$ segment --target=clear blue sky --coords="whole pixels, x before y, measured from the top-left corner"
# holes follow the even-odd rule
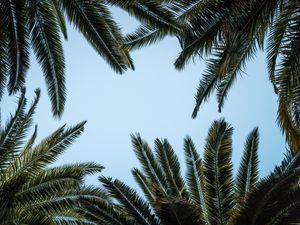
[[[188,134],[192,137],[202,155],[207,131],[213,120],[223,117],[234,127],[233,143],[234,147],[233,160],[236,169],[240,160],[246,136],[255,126],[259,126],[260,136],[259,154],[261,176],[265,175],[277,164],[281,161],[285,148],[284,140],[276,123],[276,115],[277,99],[268,80],[265,61],[262,54],[249,63],[246,69],[246,74],[239,78],[231,90],[223,112],[218,114],[215,95],[211,97],[209,102],[204,105],[196,119],[191,119],[191,113],[194,106],[194,94],[205,65],[203,61],[199,60],[194,63],[189,64],[185,70],[180,72],[174,69],[173,63],[180,50],[176,38],[168,38],[158,44],[131,53],[137,70],[129,71],[122,76],[115,74],[103,60],[77,31],[69,27],[68,31],[69,39],[64,45],[66,64],[67,98],[65,113],[60,121],[53,119],[43,77],[40,68],[33,57],[27,80],[27,96],[31,102],[34,91],[38,87],[42,89],[42,95],[34,121],[38,124],[39,139],[45,137],[61,125],[65,123],[72,125],[83,120],[88,120],[84,134],[77,140],[59,160],[58,163],[68,163],[78,161],[95,161],[107,167],[102,174],[120,179],[135,187],[130,171],[133,167],[138,165],[133,152],[130,140],[130,134],[138,132],[153,146],[153,142],[156,137],[163,138],[168,138],[179,156],[181,161],[184,162],[183,148],[183,138]],[[121,25],[124,32],[131,32],[139,24],[123,12],[114,8],[114,16]],[[1,104],[2,122],[16,106],[16,97],[9,97],[5,96]],[[97,184],[96,177],[91,177],[88,182]],[[182,170],[185,170],[184,164]]]

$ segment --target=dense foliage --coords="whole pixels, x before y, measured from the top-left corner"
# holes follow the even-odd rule
[[[207,68],[202,77],[195,96],[196,102],[192,117],[196,117],[201,104],[208,99],[212,92],[216,91],[220,112],[223,106],[229,90],[240,72],[242,72],[247,62],[254,57],[259,50],[266,50],[269,77],[275,91],[278,95],[278,122],[286,136],[288,142],[293,150],[297,151],[300,147],[299,136],[300,123],[299,119],[300,113],[299,107],[300,91],[299,73],[300,37],[300,5],[299,1],[281,0],[194,0],[188,1],[180,0],[160,1],[162,6],[172,13],[174,18],[185,26],[185,31],[177,34],[182,50],[175,62],[175,67],[181,70],[194,57],[207,58]],[[135,49],[155,42],[168,35],[155,27],[145,23],[133,33],[126,37],[126,44],[129,49]]]
[[[76,163],[67,165],[55,166],[50,166],[56,161],[57,157],[67,149],[83,131],[85,122],[80,123],[73,127],[69,128],[61,127],[37,144],[34,144],[37,134],[37,127],[35,127],[33,134],[26,140],[27,133],[30,129],[32,125],[32,118],[41,93],[37,89],[36,96],[29,109],[26,112],[26,100],[24,90],[19,99],[17,108],[14,114],[9,119],[4,127],[0,131],[0,225],[26,224],[31,225],[37,224],[41,225],[60,224],[90,224],[78,210],[81,201],[89,199],[100,199],[105,202],[107,198],[101,189],[96,188],[84,185],[84,180],[87,175],[98,173],[104,168],[100,165],[92,162],[88,163]]]
[[[10,94],[15,93],[20,90],[24,86],[26,74],[29,67],[29,53],[32,48],[37,60],[41,66],[45,77],[48,90],[52,105],[52,110],[54,115],[60,117],[63,112],[66,98],[65,75],[65,64],[61,36],[67,39],[67,27],[66,20],[83,34],[86,39],[92,46],[107,62],[117,73],[122,73],[128,68],[135,69],[127,49],[122,47],[124,43],[124,38],[118,25],[113,19],[109,9],[107,1],[101,0],[2,0],[0,3],[0,98],[6,85]],[[173,23],[171,17],[165,9],[161,7],[159,2],[151,1],[147,1],[140,3],[136,1],[131,1],[125,5],[132,15],[138,15],[138,19],[158,27],[165,32],[172,33],[180,29]],[[123,7],[126,1],[118,1]]]
[[[232,127],[222,119],[214,122],[209,130],[204,151],[203,159],[201,159],[191,138],[187,137],[184,141],[184,149],[186,165],[186,176],[182,178],[180,164],[178,158],[169,142],[165,139],[155,139],[155,151],[153,152],[148,144],[138,135],[132,137],[132,141],[136,155],[143,169],[134,168],[132,172],[135,179],[145,197],[140,196],[138,192],[131,188],[123,182],[117,179],[102,177],[99,179],[114,199],[116,203],[109,207],[99,204],[95,201],[85,203],[85,209],[90,212],[85,216],[96,224],[143,225],[209,225],[247,225],[276,224],[285,225],[299,222],[300,216],[297,212],[300,205],[300,188],[298,184],[300,160],[298,155],[288,152],[281,166],[276,167],[272,173],[263,179],[258,178],[258,129],[256,128],[248,135],[243,155],[236,178],[233,177],[233,166],[231,161],[232,147]]]

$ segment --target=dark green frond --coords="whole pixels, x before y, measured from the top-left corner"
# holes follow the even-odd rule
[[[258,128],[254,128],[254,129],[248,136],[246,141],[243,155],[238,172],[236,182],[236,190],[235,194],[236,202],[239,203],[244,201],[247,195],[255,186],[258,180],[258,155],[257,150],[258,152],[259,137]]]
[[[232,166],[231,160],[232,146],[232,142],[231,138],[232,134],[232,127],[223,120],[219,120],[214,122],[209,131],[205,148],[204,159],[204,172],[207,196],[206,201],[207,199],[208,216],[210,224],[215,225],[227,224],[229,217],[229,212],[233,206],[233,197],[232,193],[233,189]]]
[[[217,87],[217,91],[218,109],[220,113],[223,106],[224,106],[224,102],[227,97],[228,92],[236,78],[238,73],[242,72],[246,62],[255,55],[257,48],[258,43],[254,40],[248,40],[246,36],[241,34],[232,36],[227,43],[225,52],[229,55],[228,59],[223,61],[223,65],[219,67],[227,67],[226,71],[227,71],[226,75],[221,79],[220,83]]]
[[[64,16],[60,8],[57,0],[51,0],[53,9],[54,13],[55,12],[58,23],[61,31],[63,35],[66,40],[68,39],[66,24]]]
[[[133,50],[138,49],[146,45],[150,45],[151,44],[156,43],[164,38],[167,35],[163,35],[159,30],[148,25],[141,25],[141,26],[137,28],[134,32],[126,36],[124,42],[124,47],[130,49],[128,50]]]
[[[233,215],[228,225],[239,224],[251,225],[268,224],[286,224],[284,223],[280,223],[280,219],[286,219],[286,216],[294,210],[297,209],[297,204],[299,204],[299,196],[294,195],[292,188],[297,184],[299,177],[299,172],[294,171],[290,171],[286,173],[281,175],[271,175],[265,178],[258,183],[252,192],[251,191],[246,199],[245,206]],[[295,197],[291,200],[291,196]],[[298,220],[299,220],[299,216],[296,216]],[[294,217],[289,217],[292,219]]]
[[[5,89],[8,75],[8,66],[9,62],[8,61],[7,42],[7,38],[6,36],[4,27],[5,27],[3,19],[2,22],[0,19],[0,101],[1,99]],[[0,10],[3,10],[2,9],[0,6]],[[0,11],[0,12],[2,15],[3,13]]]
[[[51,100],[52,106],[52,111],[55,116],[59,117],[62,115],[64,108],[66,96],[65,81],[65,76],[64,71],[65,67],[63,51],[61,42],[59,34],[59,25],[55,16],[55,12],[52,6],[52,3],[45,1],[40,1],[34,0],[30,5],[29,15],[31,39],[32,44],[37,59],[41,65],[43,70],[46,81],[49,96]]]
[[[207,64],[207,71],[202,75],[202,79],[201,79],[195,95],[196,106],[194,108],[192,114],[192,118],[196,118],[197,115],[199,110],[202,103],[203,102],[207,100],[214,90],[218,82],[218,78],[216,74],[215,75],[216,66],[217,68],[216,60],[210,60]]]
[[[194,204],[202,210],[203,216],[207,222],[209,221],[207,216],[207,208],[205,200],[206,198],[205,187],[205,183],[203,171],[203,167],[201,159],[191,138],[187,136],[184,140],[184,149],[186,161],[187,169],[186,178],[189,189],[190,196],[193,203]]]
[[[20,97],[19,98],[18,102],[18,106],[13,117],[12,114],[5,127],[1,130],[0,137],[0,168],[2,169],[8,164],[8,160],[9,160],[14,157],[15,151],[15,147],[14,149],[15,143],[15,138],[14,134],[18,132],[21,123],[25,113],[24,111],[26,105],[25,90],[23,90]]]
[[[164,225],[200,225],[205,224],[202,219],[198,209],[194,207],[194,206],[184,199],[180,198],[173,198],[171,199],[160,199],[157,203],[157,214],[158,214],[161,221]]]
[[[108,3],[114,5],[118,6],[125,10],[143,23],[159,29],[161,32],[172,34],[176,34],[180,32],[182,28],[180,23],[174,19],[174,15],[165,7],[158,1],[149,0],[141,1],[125,1],[107,0]]]
[[[135,191],[126,185],[122,182],[118,180],[114,180],[113,182],[111,178],[109,178],[101,177],[100,180],[103,184],[109,191],[114,198],[119,202],[124,209],[130,216],[134,220],[139,224],[150,225],[158,225],[159,223],[155,215],[153,214],[151,209],[147,202],[146,202],[140,197],[138,195]]]
[[[168,189],[170,190],[170,194],[174,197],[185,197],[188,195],[187,194],[184,182],[181,175],[180,166],[177,156],[169,142],[165,139],[161,140],[157,139],[155,141],[155,149],[156,155],[160,163],[161,168],[163,168],[164,173],[166,177],[166,180],[168,184]]]
[[[148,179],[152,182],[156,183],[166,196],[167,194],[168,196],[168,187],[165,175],[161,167],[158,163],[158,160],[154,155],[150,147],[146,142],[142,140],[139,134],[135,135],[131,135],[132,143],[136,156],[140,162],[141,165],[144,173],[145,173]]]
[[[22,88],[25,82],[25,77],[27,70],[29,66],[29,49],[27,21],[26,0],[12,0],[2,2],[1,6],[1,11],[5,33],[7,36],[8,69],[10,70],[8,72],[9,76],[8,89],[10,94],[14,93]]]
[[[151,183],[147,178],[139,169],[135,168],[132,170],[132,174],[135,180],[139,186],[142,190],[145,196],[151,205],[152,206],[153,206],[156,200],[156,198],[154,190]]]
[[[119,73],[123,73],[126,68],[128,63],[124,61],[122,53],[120,52],[119,45],[116,45],[115,39],[120,40],[122,37],[117,37],[115,32],[111,32],[111,28],[117,24],[112,24],[111,16],[106,6],[101,1],[93,0],[89,1],[81,0],[58,0],[64,10],[68,18],[73,25],[82,33],[91,44],[98,53],[104,58],[115,71]]]

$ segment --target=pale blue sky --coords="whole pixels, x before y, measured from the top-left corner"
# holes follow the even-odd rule
[[[205,65],[203,61],[199,60],[194,63],[189,64],[185,70],[180,72],[174,69],[173,63],[180,50],[176,38],[168,38],[158,44],[131,53],[135,63],[136,70],[127,72],[121,76],[114,73],[104,61],[77,31],[69,27],[68,31],[69,39],[64,45],[66,64],[67,98],[65,113],[60,121],[53,119],[43,77],[40,68],[33,57],[27,80],[27,95],[31,101],[35,88],[41,87],[42,94],[35,118],[35,122],[38,126],[39,138],[43,138],[64,123],[72,125],[83,120],[88,120],[84,134],[77,140],[59,160],[59,163],[68,163],[78,161],[95,161],[107,167],[102,174],[121,179],[131,185],[135,186],[130,171],[133,167],[138,165],[131,146],[130,134],[138,132],[153,146],[153,142],[156,137],[168,139],[178,154],[182,162],[184,162],[183,148],[183,138],[188,134],[192,137],[202,156],[207,131],[213,120],[223,117],[234,127],[233,142],[234,147],[233,158],[235,168],[237,168],[243,149],[244,142],[247,135],[255,126],[259,126],[260,136],[259,154],[261,175],[266,175],[277,164],[281,161],[285,148],[284,140],[276,123],[276,115],[277,99],[268,80],[264,56],[261,54],[248,64],[245,74],[237,80],[230,92],[229,97],[221,114],[217,112],[217,106],[214,94],[202,108],[197,118],[191,120],[191,113],[194,106],[194,94]],[[133,31],[137,24],[134,20],[118,9],[114,9],[115,18],[122,25],[124,32]],[[9,117],[7,113],[16,107],[16,97],[9,97],[5,96],[1,102],[2,119]],[[96,177],[87,180],[91,183],[97,184]],[[183,163],[182,170],[186,170]]]

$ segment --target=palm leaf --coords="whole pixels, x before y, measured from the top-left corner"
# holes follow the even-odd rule
[[[158,212],[157,212],[160,218],[162,223],[166,225],[191,225],[189,224],[200,225],[205,224],[202,219],[198,210],[191,204],[185,200],[180,198],[174,198],[170,199],[160,199],[160,200],[157,204]]]
[[[53,10],[52,4],[46,1],[35,1],[30,5],[30,10],[29,14],[30,22],[31,42],[37,59],[42,66],[43,71],[45,76],[47,85],[48,93],[50,97],[52,105],[52,111],[55,116],[60,117],[63,113],[66,96],[65,83],[65,77],[64,72],[65,66],[62,46],[59,35],[59,25],[56,19],[55,14]]]
[[[139,134],[135,135],[137,136],[131,135],[132,143],[134,150],[135,153],[142,166],[144,172],[147,176],[147,177],[151,182],[156,183],[165,195],[168,195],[168,191],[169,192],[167,183],[165,175],[162,169],[148,144],[144,141],[141,138]]]
[[[58,23],[61,31],[66,41],[68,38],[66,24],[64,16],[60,8],[57,0],[51,0],[53,9],[54,13],[55,12],[57,20],[58,20]]]
[[[248,136],[246,141],[243,155],[238,172],[236,182],[236,189],[235,194],[236,202],[239,202],[244,201],[247,195],[255,186],[258,180],[258,154],[257,156],[259,137],[258,128],[254,128],[254,129]]]
[[[203,217],[207,223],[209,222],[207,212],[207,206],[205,201],[206,197],[205,190],[205,183],[203,171],[203,165],[201,159],[191,138],[189,136],[185,138],[184,143],[184,149],[186,161],[187,169],[186,178],[192,202],[199,208],[200,208],[203,214]]]
[[[205,182],[206,186],[208,215],[210,224],[226,224],[229,218],[229,212],[232,208],[233,204],[233,197],[232,193],[233,189],[231,156],[232,148],[231,138],[232,134],[232,128],[223,120],[214,122],[209,131],[205,149],[204,158],[204,170]]]
[[[13,0],[11,1],[6,1],[1,4],[2,11],[4,20],[3,23],[6,35],[8,36],[7,41],[8,39],[7,47],[8,51],[8,62],[9,70],[8,72],[9,76],[8,89],[11,94],[16,91],[23,87],[25,80],[25,75],[27,70],[29,66],[29,51],[28,34],[27,27],[26,2],[23,0]]]
[[[166,177],[166,180],[168,184],[168,189],[169,189],[172,196],[177,197],[182,197],[180,196],[186,197],[187,195],[186,189],[181,174],[180,168],[180,164],[176,155],[172,147],[166,139],[162,140],[156,139],[155,142],[155,149],[157,157],[163,170]]]
[[[115,71],[119,73],[123,73],[126,68],[126,63],[123,58],[125,56],[120,52],[119,45],[115,46],[115,38],[120,39],[122,37],[115,37],[116,33],[112,33],[109,29],[113,24],[108,24],[109,21],[112,21],[111,16],[108,12],[107,8],[102,2],[94,0],[90,1],[80,0],[59,0],[60,5],[64,10],[69,20],[75,27],[81,31],[94,48],[108,63]]]
[[[151,183],[147,178],[139,169],[135,168],[132,170],[132,174],[135,180],[139,186],[142,190],[145,196],[151,205],[152,206],[154,206],[155,200],[156,202],[156,197],[154,191],[154,190]]]
[[[140,224],[151,225],[158,225],[159,223],[157,219],[154,214],[153,215],[149,205],[140,197],[138,195],[134,190],[130,188],[122,182],[118,180],[112,181],[112,179],[110,178],[101,177],[100,180],[103,184],[109,191],[115,199],[119,201],[119,203],[123,206],[126,211],[126,212],[130,214],[133,220],[134,220]]]

